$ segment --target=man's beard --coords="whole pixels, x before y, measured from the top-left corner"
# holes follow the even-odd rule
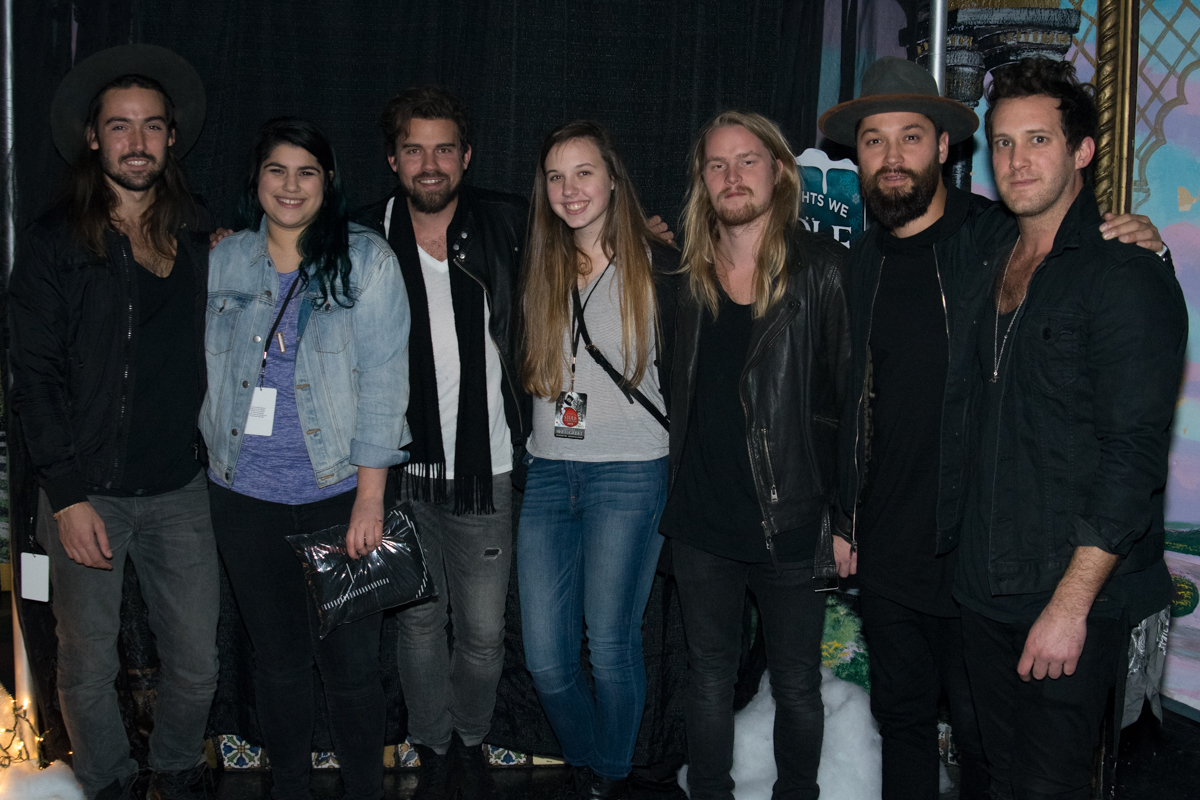
[[[418,212],[426,214],[435,214],[441,212],[457,197],[462,181],[453,182],[447,174],[438,172],[425,172],[413,178],[411,187],[401,182],[405,192],[412,205]],[[418,181],[429,178],[441,178],[446,180],[439,190],[427,190],[420,187]]]
[[[714,202],[713,209],[718,221],[728,227],[735,227],[745,225],[753,221],[768,211],[768,203],[757,203],[753,201],[754,194],[748,189],[742,189],[748,193],[748,201],[734,210]]]
[[[102,155],[101,164],[104,174],[114,182],[128,191],[145,191],[152,187],[160,178],[165,168],[156,158],[145,152],[124,154],[115,164]],[[151,164],[151,169],[135,174],[128,174],[120,171],[120,163],[132,159],[145,159]]]
[[[862,195],[867,208],[886,229],[894,230],[920,217],[927,211],[939,185],[941,164],[934,159],[927,167],[919,171],[901,168],[893,169],[883,167],[865,179],[862,184]],[[907,175],[913,184],[906,190],[890,191],[881,187],[880,180],[883,176],[897,173]]]

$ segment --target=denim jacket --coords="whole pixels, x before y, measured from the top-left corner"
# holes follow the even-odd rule
[[[410,319],[406,290],[395,256],[381,237],[354,223],[350,226],[351,290],[356,303],[347,309],[332,301],[313,308],[320,291],[315,280],[292,302],[300,302],[297,357],[295,372],[297,407],[318,486],[334,485],[355,473],[358,466],[383,468],[404,462],[409,455],[401,448],[412,440],[404,415],[408,399],[408,338]],[[210,255],[205,341],[208,384],[199,425],[208,447],[211,471],[233,485],[244,427],[262,362],[263,342],[274,320],[280,280],[268,256],[265,224],[257,231],[244,230],[221,241]]]

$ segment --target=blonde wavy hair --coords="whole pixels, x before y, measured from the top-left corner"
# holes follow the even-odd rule
[[[694,146],[691,159],[691,180],[681,225],[681,234],[684,241],[681,272],[687,275],[690,290],[695,298],[704,303],[715,317],[718,311],[718,281],[716,273],[717,244],[719,240],[718,219],[704,179],[707,137],[716,129],[740,125],[760,140],[769,152],[776,175],[776,182],[770,202],[768,222],[756,257],[753,317],[759,318],[784,296],[787,284],[786,257],[789,240],[799,221],[801,196],[801,182],[795,159],[779,127],[766,117],[753,112],[726,111],[713,118],[701,131]]]
[[[574,139],[586,139],[597,147],[614,186],[601,237],[604,250],[620,278],[619,306],[622,326],[623,376],[628,386],[638,387],[654,358],[652,333],[657,330],[655,290],[648,244],[659,239],[650,230],[627,171],[606,128],[592,121],[575,121],[561,126],[549,134],[543,144],[534,183],[525,260],[521,304],[524,357],[521,373],[523,387],[535,397],[556,397],[562,389],[566,354],[562,343],[571,319],[571,292],[584,265],[590,269],[606,266],[585,264],[587,256],[577,247],[572,229],[555,214],[548,197],[545,170],[546,159],[553,148]]]

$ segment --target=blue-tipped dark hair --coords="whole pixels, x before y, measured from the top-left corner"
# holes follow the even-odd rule
[[[298,245],[302,259],[299,270],[303,288],[315,277],[320,289],[320,297],[314,300],[314,305],[323,305],[331,300],[344,308],[355,304],[350,290],[349,213],[335,154],[327,138],[315,124],[303,119],[281,117],[269,120],[261,128],[252,149],[247,179],[237,212],[237,227],[258,231],[265,213],[258,199],[257,188],[261,167],[277,146],[284,144],[300,147],[314,156],[325,172],[324,198],[317,215],[299,237]]]

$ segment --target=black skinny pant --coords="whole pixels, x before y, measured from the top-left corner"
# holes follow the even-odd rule
[[[385,710],[379,663],[382,613],[339,626],[324,639],[318,639],[315,613],[305,585],[300,562],[285,535],[313,532],[348,522],[356,494],[354,490],[314,503],[292,506],[262,501],[213,485],[210,492],[213,526],[219,550],[254,649],[254,680],[257,715],[272,769],[272,800],[311,800],[310,780],[315,701],[313,663],[317,664],[324,687],[331,729],[347,800],[378,800],[382,797],[383,749]]]
[[[860,608],[867,642],[871,683],[871,712],[880,726],[883,743],[883,800],[936,800],[939,795],[938,703],[944,687],[950,703],[954,738],[961,763],[960,800],[984,800],[987,796],[987,772],[963,654],[961,619],[932,616],[899,604],[864,588],[860,595]]]
[[[764,640],[772,694],[776,704],[774,723],[774,753],[778,774],[772,795],[773,800],[816,800],[819,793],[817,781],[824,725],[824,709],[821,694],[821,642],[827,596],[812,589],[813,561],[784,564],[781,575],[769,564],[751,564],[723,558],[673,540],[673,568],[679,591],[689,658],[689,683],[685,716],[689,760],[688,783],[692,800],[733,800],[732,764],[734,731],[733,695],[742,643],[743,611],[747,587],[754,594],[763,622]]]
[[[1130,626],[1123,619],[1089,616],[1085,644],[1074,674],[1053,679],[1021,681],[1016,668],[1032,623],[1001,623],[963,608],[963,631],[966,660],[991,776],[993,796],[999,800],[1085,800],[1091,796],[1092,761],[1109,692],[1118,678],[1123,681]]]

